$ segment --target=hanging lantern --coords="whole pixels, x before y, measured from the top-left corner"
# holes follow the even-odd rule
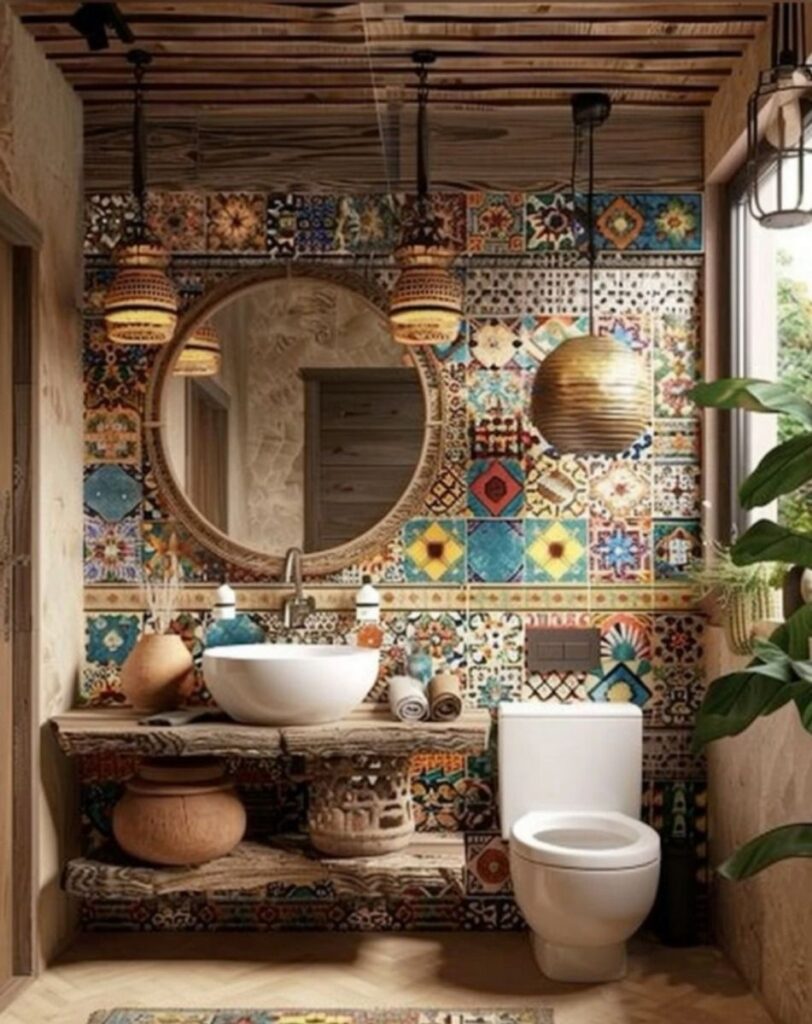
[[[173,372],[177,376],[199,377],[214,376],[219,372],[221,363],[221,348],[219,336],[211,320],[206,320],[197,326],[181,351],[175,363]]]
[[[575,130],[573,167],[576,167],[584,130],[588,148],[589,176],[586,217],[588,232],[590,334],[569,338],[560,344],[543,360],[534,378],[531,402],[531,420],[543,437],[561,453],[614,455],[626,449],[645,431],[650,419],[650,386],[643,359],[620,340],[607,336],[596,336],[594,332],[594,267],[596,258],[594,235],[594,131],[609,117],[610,99],[605,94],[586,93],[573,96],[573,111]],[[573,180],[573,203],[577,192]]]
[[[812,65],[807,62],[804,3],[782,3],[774,5],[773,18],[771,68],[760,73],[757,87],[748,102],[748,140],[747,181],[749,204],[752,215],[765,227],[786,228],[804,225],[812,221],[812,138],[807,128],[812,116]]]
[[[395,258],[401,269],[390,300],[390,321],[394,339],[404,345],[440,345],[454,342],[458,337],[462,320],[462,284],[451,268],[456,255],[453,243],[444,236],[440,219],[432,214],[428,185],[427,66],[435,61],[434,53],[419,51],[412,56],[418,69],[417,180],[417,201],[411,218],[404,231],[402,240],[395,253]]]
[[[143,96],[143,75],[152,57],[145,50],[128,51],[127,58],[135,70],[133,138],[133,186],[137,207],[135,223],[112,255],[118,271],[106,293],[104,301],[104,319],[107,336],[111,342],[130,345],[163,345],[172,340],[177,322],[178,299],[176,291],[166,272],[170,257],[164,247],[148,233],[146,226],[146,159],[144,139]]]

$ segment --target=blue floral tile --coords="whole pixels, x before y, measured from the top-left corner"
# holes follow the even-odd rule
[[[700,252],[703,246],[702,213],[702,198],[700,193],[670,194],[641,193],[620,195],[596,195],[596,241],[599,248],[621,251]]]
[[[89,471],[84,483],[84,502],[87,507],[108,522],[117,522],[133,511],[141,501],[143,490],[141,482],[116,464],[105,464]]]
[[[84,524],[84,580],[89,584],[123,583],[128,584],[139,583],[141,576],[141,520],[139,516],[128,516],[114,523],[108,522],[100,517],[86,514]]]
[[[526,563],[525,578],[527,582],[555,583],[560,584],[586,582],[588,574],[588,524],[586,519],[553,520],[549,519],[525,519]]]
[[[636,673],[624,663],[618,663],[597,683],[588,690],[589,698],[595,701],[630,702],[642,707],[648,702],[652,694],[650,689]]]
[[[418,646],[434,660],[434,667],[437,672],[442,668],[448,668],[460,672],[466,669],[467,663],[465,639],[466,629],[466,616],[464,612],[451,611],[449,612],[411,612],[407,615],[405,642],[407,646],[412,645]]]
[[[473,668],[490,668],[496,666],[519,669],[523,666],[524,652],[524,628],[522,616],[518,612],[476,611],[469,614],[468,645],[469,660]]]
[[[504,369],[499,372],[484,370],[469,369],[467,383],[468,412],[472,419],[483,417],[520,417],[527,405],[529,389],[528,379],[530,375],[514,369]]]
[[[466,541],[464,521],[451,519],[414,519],[405,524],[403,530],[403,557],[406,582],[435,583],[459,583],[465,580],[465,563]]]
[[[473,520],[468,523],[468,579],[472,582],[490,583],[499,582],[521,582],[524,574],[524,523],[520,520],[494,519],[490,520]]]
[[[330,195],[314,195],[305,198],[299,211],[297,223],[296,250],[298,254],[319,254],[332,253],[337,252],[338,197]]]
[[[652,533],[651,520],[646,518],[613,522],[592,520],[590,541],[592,582],[650,582],[652,578]]]
[[[702,559],[703,554],[701,534],[701,523],[697,520],[655,520],[653,527],[654,567],[655,579],[674,579],[684,578],[687,572]]]
[[[494,709],[503,701],[518,701],[522,697],[523,669],[497,666],[473,668],[469,669],[467,698],[469,705]]]
[[[470,464],[468,472],[468,508],[472,515],[479,517],[514,517],[520,513],[524,504],[524,470],[519,459],[477,459]]]
[[[87,663],[122,665],[135,645],[142,628],[143,618],[141,614],[105,614],[89,614],[86,619],[86,659]]]

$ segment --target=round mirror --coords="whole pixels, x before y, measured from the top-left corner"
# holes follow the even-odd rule
[[[393,341],[386,312],[387,297],[375,285],[349,274],[323,267],[272,270],[219,285],[184,317],[174,342],[158,357],[148,396],[148,441],[160,491],[181,523],[216,555],[247,568],[276,572],[287,549],[302,548],[308,574],[333,572],[381,552],[408,517],[418,514],[426,491],[440,466],[441,424],[439,369],[431,349],[406,349]],[[219,346],[219,357],[201,362],[193,357],[204,333],[208,352]]]

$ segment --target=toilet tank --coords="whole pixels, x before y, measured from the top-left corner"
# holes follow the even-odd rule
[[[636,819],[640,817],[642,792],[642,711],[634,704],[586,701],[573,704],[511,702],[498,705],[498,726],[499,803],[503,838],[508,838],[513,823],[526,813],[535,810],[618,811]]]

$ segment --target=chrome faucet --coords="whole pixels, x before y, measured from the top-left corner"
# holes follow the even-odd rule
[[[294,583],[294,594],[286,597],[283,601],[282,608],[283,622],[285,629],[298,628],[304,626],[306,620],[316,609],[315,598],[304,596],[302,577],[302,559],[303,553],[300,548],[295,547],[288,550],[285,557],[284,570],[284,583]]]

